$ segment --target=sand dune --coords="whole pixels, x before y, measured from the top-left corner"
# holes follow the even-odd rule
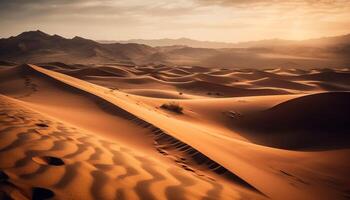
[[[232,122],[234,125],[244,127],[243,129],[250,129],[252,133],[249,136],[264,144],[278,147],[295,149],[296,148],[318,149],[331,148],[349,148],[349,143],[348,125],[350,122],[347,116],[350,111],[350,93],[346,92],[334,92],[332,93],[323,93],[311,95],[290,100],[277,105],[264,111],[247,115],[243,117],[239,117]]]
[[[202,98],[202,96],[198,96],[194,95],[184,94],[180,92],[176,92],[165,90],[147,89],[129,89],[124,91],[130,94],[132,94],[146,97],[150,97],[168,99],[191,99]]]
[[[16,63],[2,60],[0,60],[0,66],[13,66],[18,65]]]
[[[74,64],[76,65],[70,65],[60,62],[51,62],[47,63],[41,63],[40,65],[45,68],[48,69],[64,69],[68,70],[72,69],[72,70],[84,67],[84,65],[80,65]]]
[[[268,87],[282,88],[294,90],[300,90],[305,91],[314,89],[312,86],[295,82],[291,81],[284,80],[280,79],[272,78],[264,78],[249,82],[250,84],[259,86]]]
[[[301,76],[300,78],[310,80],[314,80],[328,82],[336,83],[349,86],[348,85],[350,84],[350,73],[346,72],[337,72],[329,69],[326,71],[322,72],[322,71],[310,74],[306,74]]]
[[[332,78],[313,78],[318,74],[330,72],[308,72],[272,70],[265,71],[247,70],[223,70],[189,67],[100,65],[67,67],[60,63],[55,63],[46,69],[33,65],[0,68],[1,137],[0,144],[0,198],[21,199],[231,199],[347,199],[349,195],[349,148],[347,132],[349,123],[347,119],[349,96],[347,92],[324,92],[328,89],[310,85],[308,80],[334,84]],[[163,103],[175,102],[184,109],[180,115],[160,108]],[[340,78],[336,84],[350,86],[345,79]],[[332,72],[346,78],[348,71]],[[244,88],[236,86],[245,84]]]
[[[121,77],[125,77],[129,75],[129,72],[126,71],[122,69],[113,67],[91,67],[87,68],[84,68],[67,71],[65,72],[68,74],[72,76],[82,77],[87,76],[107,76]]]
[[[241,88],[232,86],[228,86],[216,83],[209,82],[203,81],[192,81],[188,83],[178,83],[177,82],[176,87],[181,89],[185,91],[189,91],[196,94],[197,93],[205,95],[224,96],[228,97],[229,96],[233,97],[236,96],[248,96],[263,95],[272,94],[270,95],[279,94],[285,94],[289,93],[280,89],[263,89],[265,88],[253,89]]]

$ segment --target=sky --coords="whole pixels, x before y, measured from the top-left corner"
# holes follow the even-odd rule
[[[22,32],[32,30],[40,30],[50,34],[57,34],[69,38],[77,36],[98,40],[156,39],[161,38],[178,38],[185,37],[200,40],[230,42],[248,41],[277,38],[299,40],[329,36],[341,35],[350,33],[350,0],[0,0],[0,38],[16,35]]]

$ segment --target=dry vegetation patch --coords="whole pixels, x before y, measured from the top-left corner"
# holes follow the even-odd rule
[[[181,107],[178,103],[174,102],[168,102],[170,103],[166,103],[162,105],[161,106],[162,109],[165,109],[170,111],[173,112],[180,114],[183,114],[183,107]]]

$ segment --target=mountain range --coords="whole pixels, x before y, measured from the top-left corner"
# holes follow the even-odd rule
[[[208,41],[202,41],[186,38],[170,39],[167,38],[163,39],[148,39],[150,40],[143,39],[139,39],[121,40],[117,41],[113,40],[100,40],[97,42],[106,43],[121,43],[125,44],[130,43],[134,43],[143,44],[154,47],[169,46],[185,46],[197,48],[235,48],[237,44],[231,43],[220,42]]]
[[[39,30],[24,32],[16,36],[0,39],[0,59],[7,61],[21,63],[62,62],[71,63],[123,63],[135,65],[163,64],[168,65],[198,65],[210,67],[223,67],[227,68],[234,67],[254,68],[281,67],[344,67],[350,65],[350,35],[324,38],[310,40],[298,41],[281,40],[277,39],[233,44],[216,42],[205,42],[182,38],[177,40],[166,39],[162,40],[145,40],[141,41],[137,40],[118,42],[95,41],[76,36],[75,38],[69,39],[56,35],[50,35]]]
[[[348,43],[350,40],[350,34],[345,35],[319,38],[315,39],[301,40],[294,40],[274,39],[270,39],[254,41],[239,42],[235,43],[222,42],[210,41],[206,41],[196,40],[188,38],[168,39],[169,38],[161,39],[143,39],[117,40],[100,40],[97,42],[109,44],[114,43],[124,43],[122,44],[132,43],[143,44],[154,47],[169,46],[185,46],[197,48],[218,48],[216,49],[225,48],[242,48],[265,47],[291,45],[306,44],[312,46],[316,46],[320,45],[324,46],[342,43]]]

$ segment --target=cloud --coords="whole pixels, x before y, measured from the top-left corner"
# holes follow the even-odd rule
[[[187,6],[183,3],[179,2],[175,4],[170,1],[163,1],[151,0],[146,2],[141,0],[137,1],[119,0],[120,1],[104,0],[54,0],[27,0],[29,1],[21,0],[8,0],[4,1],[0,1],[0,11],[1,15],[21,16],[23,14],[39,15],[62,14],[69,15],[74,14],[95,16],[94,15],[102,15],[108,16],[113,15],[140,14],[145,15],[160,16],[179,15],[188,13],[195,8]]]
[[[278,5],[300,6],[328,6],[326,7],[333,6],[338,6],[346,4],[350,4],[348,0],[196,0],[198,3],[210,5],[234,6],[250,6],[255,5],[268,6],[280,4]]]
[[[228,41],[261,39],[275,37],[294,39],[340,34],[350,31],[349,27],[343,27],[350,22],[350,1],[346,0],[237,0],[147,0],[24,0],[0,0],[0,26],[5,27],[0,34],[0,36],[10,36],[29,29],[40,29],[53,33],[62,34],[69,37],[76,35],[99,39],[155,38],[160,37],[191,37],[206,40],[224,40]]]

